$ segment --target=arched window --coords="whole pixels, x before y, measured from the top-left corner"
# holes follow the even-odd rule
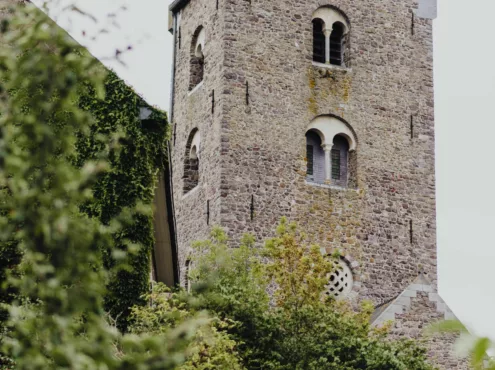
[[[319,184],[328,184],[343,187],[357,187],[357,160],[356,151],[357,143],[356,136],[353,129],[345,122],[333,116],[319,116],[309,125],[306,137],[307,167],[307,181]]]
[[[325,6],[318,9],[313,15],[313,62],[330,64],[340,66],[349,66],[350,61],[349,54],[349,32],[350,26],[347,17],[338,8],[331,6]]]
[[[331,151],[331,175],[332,183],[338,186],[346,187],[348,182],[348,161],[349,145],[347,139],[342,136],[338,135],[334,137],[332,150]]]
[[[316,131],[309,130],[306,135],[307,178],[308,181],[318,183],[325,183],[325,155],[324,151],[322,147],[322,142],[320,137]]]
[[[339,22],[334,23],[332,32],[330,36],[330,64],[336,65],[340,66],[343,65],[344,55],[344,36],[345,26]]]
[[[324,23],[322,19],[317,18],[313,20],[313,61],[321,63],[325,63],[325,36],[323,32]]]
[[[189,136],[186,146],[185,158],[184,159],[184,173],[183,177],[184,183],[183,189],[185,194],[196,187],[199,183],[200,147],[200,135],[198,130],[194,129]]]
[[[204,29],[201,25],[195,32],[193,36],[191,47],[190,64],[190,80],[189,89],[191,90],[203,81],[204,75],[204,69],[205,59],[204,54],[205,34]]]

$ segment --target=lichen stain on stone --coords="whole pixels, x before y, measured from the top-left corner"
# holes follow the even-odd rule
[[[350,76],[348,71],[332,70],[328,70],[324,77],[320,76],[315,68],[309,68],[307,74],[309,91],[308,104],[308,110],[311,115],[316,116],[318,115],[320,106],[319,106],[318,102],[325,102],[326,111],[330,110],[334,112],[339,112],[340,116],[344,114],[344,112],[340,107],[341,104],[346,104],[350,101],[352,89],[352,77]]]
[[[316,94],[316,79],[313,68],[309,68],[308,71],[308,84],[309,88],[308,107],[309,112],[314,116],[318,116],[318,106]]]

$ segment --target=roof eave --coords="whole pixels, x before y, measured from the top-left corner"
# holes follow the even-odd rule
[[[190,0],[174,0],[170,6],[169,5],[169,9],[172,13],[176,13],[184,7]]]

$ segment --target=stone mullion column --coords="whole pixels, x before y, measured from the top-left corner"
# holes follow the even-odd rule
[[[333,143],[332,145],[324,144],[322,147],[325,153],[325,182],[327,183],[331,183],[331,171],[332,173],[331,164],[331,152],[333,147]]]
[[[330,64],[330,39],[332,31],[332,29],[324,29],[325,41],[325,58],[326,64]]]

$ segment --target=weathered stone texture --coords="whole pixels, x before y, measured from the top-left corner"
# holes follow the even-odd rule
[[[174,200],[179,251],[179,263],[181,272],[185,271],[185,262],[191,252],[191,242],[205,238],[209,231],[207,223],[207,202],[210,201],[210,225],[220,224],[220,194],[221,180],[220,132],[222,105],[221,93],[223,88],[223,56],[224,52],[223,41],[223,12],[216,10],[215,1],[193,1],[182,10],[176,36],[176,62],[174,94],[172,166],[173,170]],[[191,92],[189,91],[191,47],[194,34],[199,26],[204,26],[206,33],[206,42],[204,50],[205,60],[203,81]],[[199,185],[184,195],[183,188],[189,176],[184,176],[184,171],[191,170],[186,164],[186,148],[188,139],[192,131],[197,128],[200,132],[201,138],[199,157]],[[214,89],[216,97],[214,113],[212,111],[212,93]]]
[[[329,4],[326,0],[284,1],[262,0],[219,0],[219,9],[212,0],[191,0],[180,12],[181,47],[177,49],[177,66],[175,80],[174,123],[176,127],[176,140],[173,151],[174,185],[180,262],[183,266],[192,241],[206,237],[210,227],[206,224],[206,202],[210,199],[211,225],[217,224],[226,229],[234,244],[246,232],[253,233],[259,242],[272,235],[282,215],[297,222],[326,252],[337,248],[353,262],[355,299],[370,299],[377,304],[399,295],[421,272],[425,272],[436,287],[436,258],[435,183],[432,20],[412,17],[419,3],[408,0],[335,0],[330,3],[340,9],[351,19],[350,54],[352,68],[322,68],[312,63],[312,14],[318,7]],[[306,180],[306,130],[315,116],[334,114],[346,120],[356,132],[358,143],[356,152],[351,154],[349,169],[355,175],[347,189],[310,184]],[[199,187],[182,196],[185,147],[188,135],[195,126],[201,131]],[[204,80],[201,87],[189,94],[190,48],[193,34],[199,25],[206,31]],[[215,114],[211,112],[212,90],[215,90]],[[254,196],[254,219],[251,221],[251,202]]]
[[[429,351],[429,356],[434,364],[438,364],[440,369],[445,370],[462,370],[469,369],[468,359],[464,358],[459,358],[453,351],[453,345],[457,339],[457,335],[453,334],[436,334],[426,335],[425,330],[428,326],[445,318],[443,310],[438,308],[438,304],[429,297],[432,293],[424,292],[418,292],[416,297],[411,301],[411,305],[406,313],[397,313],[395,321],[392,328],[392,338],[396,338],[405,337],[424,341]]]

